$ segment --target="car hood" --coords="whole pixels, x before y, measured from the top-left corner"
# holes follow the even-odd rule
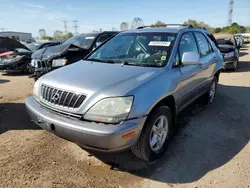
[[[62,90],[85,94],[88,97],[85,99],[91,102],[99,100],[106,97],[118,96],[122,96],[126,95],[132,91],[135,87],[144,83],[153,77],[160,73],[163,68],[143,67],[123,65],[119,64],[110,64],[93,62],[85,61],[80,61],[78,62],[56,70],[49,73],[40,78],[40,83],[51,87],[60,89]]]
[[[26,46],[19,42],[13,39],[12,39],[5,37],[0,37],[0,44],[1,48],[5,48],[11,51],[15,51],[15,49],[20,48],[26,49],[26,50],[30,51],[30,49],[26,47]]]
[[[79,47],[72,44],[63,44],[61,45],[53,46],[45,48],[43,48],[34,52],[32,55],[32,59],[41,60],[49,60],[64,54],[65,53],[71,48],[78,49],[83,49]]]

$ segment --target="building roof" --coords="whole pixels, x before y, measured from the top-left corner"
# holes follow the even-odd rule
[[[32,33],[23,32],[9,31],[2,31],[4,32],[0,32],[0,34],[2,34],[9,33],[7,34],[12,33],[25,34],[30,34]]]

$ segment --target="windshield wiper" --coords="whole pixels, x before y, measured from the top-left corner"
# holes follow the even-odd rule
[[[152,64],[138,63],[124,62],[123,65],[139,66],[146,67],[161,67],[164,65]]]
[[[109,63],[113,64],[116,62],[109,60],[105,60],[99,59],[91,58],[89,59],[85,59],[85,61],[92,61],[105,63]]]

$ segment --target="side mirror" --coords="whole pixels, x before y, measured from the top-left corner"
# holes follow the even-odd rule
[[[182,64],[185,65],[196,65],[200,64],[200,54],[196,52],[184,52],[183,56],[182,57]]]

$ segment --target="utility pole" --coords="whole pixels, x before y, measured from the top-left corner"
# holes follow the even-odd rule
[[[67,30],[67,22],[69,21],[65,20],[62,20],[62,21],[64,24],[64,29],[65,35],[68,31]]]
[[[0,28],[0,29],[3,33],[5,29],[6,31],[6,28]]]
[[[77,20],[73,20],[74,25],[73,26],[74,30],[75,28],[75,34],[78,34],[77,28],[79,27],[77,24],[78,21]]]
[[[228,17],[227,25],[230,26],[232,24],[233,16],[233,10],[234,0],[229,0],[229,4]]]

